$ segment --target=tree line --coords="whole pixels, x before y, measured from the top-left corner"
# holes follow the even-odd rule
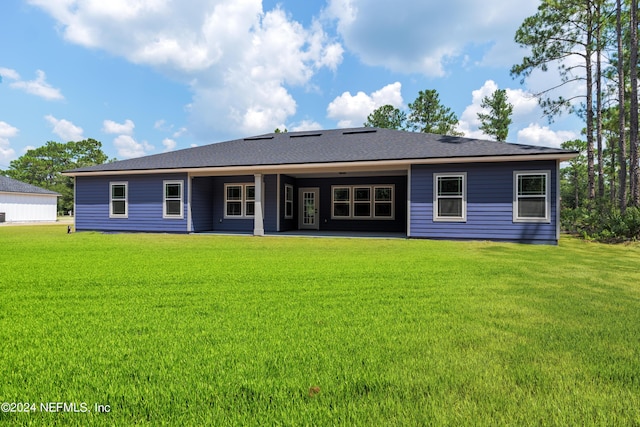
[[[536,14],[525,19],[516,32],[515,41],[521,46],[529,49],[530,53],[511,69],[512,76],[524,82],[535,71],[546,72],[554,68],[560,77],[558,84],[549,87],[537,94],[541,107],[550,121],[564,113],[575,114],[585,121],[584,139],[564,142],[563,147],[577,151],[581,154],[562,170],[563,180],[562,185],[563,223],[566,228],[588,236],[607,238],[625,237],[640,238],[640,177],[638,151],[638,0],[542,0]],[[562,89],[570,85],[583,88],[569,96],[561,95]]]

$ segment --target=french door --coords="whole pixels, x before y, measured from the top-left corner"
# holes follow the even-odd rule
[[[319,203],[319,188],[300,188],[299,191],[299,222],[298,220],[299,229],[310,229],[319,230],[319,211],[318,207]]]

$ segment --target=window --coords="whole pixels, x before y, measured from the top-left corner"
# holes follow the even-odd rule
[[[388,186],[386,187],[379,186],[381,187],[374,187],[374,217],[385,218],[389,218],[393,217],[393,187]]]
[[[332,212],[332,216],[336,218],[349,218],[351,215],[350,211],[351,203],[350,195],[351,193],[351,187],[333,187],[332,191],[333,197],[332,203],[333,205]]]
[[[183,181],[164,181],[164,195],[163,218],[174,218],[179,219],[183,218]]]
[[[449,173],[445,174],[434,174],[434,198],[433,221],[466,222],[466,173]]]
[[[110,217],[115,218],[128,218],[128,182],[111,182],[110,185]]]
[[[550,222],[550,204],[549,191],[550,171],[514,171],[514,195],[513,218],[513,222]]]
[[[225,184],[225,218],[246,218],[253,217],[255,213],[255,184]]]
[[[359,186],[332,186],[332,219],[394,219],[393,202],[394,185],[383,185]]]
[[[245,216],[254,216],[255,212],[255,185],[245,185]]]
[[[284,188],[285,188],[285,219],[292,219],[293,217],[293,206],[294,202],[293,195],[293,186],[286,184]]]
[[[354,217],[371,217],[371,187],[355,187],[353,193],[354,193],[353,214]]]

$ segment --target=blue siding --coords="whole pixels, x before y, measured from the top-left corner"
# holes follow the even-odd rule
[[[225,198],[224,189],[225,184],[232,183],[241,183],[250,184],[255,182],[254,175],[247,175],[245,176],[232,176],[212,177],[210,183],[211,188],[212,220],[212,231],[244,232],[253,233],[254,227],[254,218],[224,218],[225,206],[224,202]],[[264,191],[264,216],[263,223],[265,231],[274,233],[277,229],[277,175],[263,175]]]
[[[188,180],[186,174],[155,174],[151,175],[76,177],[76,230],[119,231],[176,232],[187,233],[187,208]],[[163,209],[164,197],[163,180],[180,180],[184,181],[183,190],[183,204],[184,214],[182,219],[163,219]],[[128,182],[128,218],[109,218],[109,210],[110,182],[120,182],[124,181]]]
[[[411,178],[411,216],[410,233],[412,237],[451,239],[475,239],[500,240],[535,243],[557,243],[556,234],[556,197],[557,167],[555,161],[533,161],[529,162],[433,165],[416,165],[412,167]],[[513,223],[513,174],[515,170],[551,170],[550,194],[551,206],[550,223]],[[433,173],[467,172],[467,221],[463,223],[455,222],[433,222]]]
[[[309,187],[318,187],[320,191],[319,199],[320,217],[320,230],[333,231],[362,231],[385,232],[406,232],[407,176],[383,176],[381,177],[325,178],[297,178],[297,185],[294,190],[294,194],[298,192],[298,188]],[[375,185],[378,184],[394,184],[395,188],[394,201],[394,210],[395,214],[393,220],[355,219],[331,219],[331,212],[331,187],[337,185]],[[298,210],[297,203],[293,210]]]
[[[198,232],[209,231],[213,230],[213,178],[209,177],[194,177],[192,180],[191,209],[192,213],[192,232]]]
[[[254,226],[254,222],[253,218],[225,218],[225,199],[224,186],[228,183],[243,183],[247,184],[255,182],[254,175],[246,175],[248,176],[218,177],[212,178],[212,184],[213,196],[212,200],[213,208],[213,231],[238,232],[253,232]]]

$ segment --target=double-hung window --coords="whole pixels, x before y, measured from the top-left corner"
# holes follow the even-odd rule
[[[434,196],[433,221],[466,222],[466,173],[443,173],[441,174],[434,174],[434,189],[433,194]]]
[[[255,184],[225,184],[225,218],[250,218],[254,216],[255,212]]]
[[[332,187],[332,217],[337,218],[351,218],[351,187]]]
[[[110,182],[110,203],[109,214],[111,218],[128,218],[128,182]]]
[[[513,222],[550,222],[550,196],[549,192],[550,178],[550,171],[514,171],[514,185]]]
[[[393,218],[393,186],[375,186],[374,189],[374,217],[381,218]]]
[[[354,187],[353,190],[354,197],[353,206],[353,216],[357,218],[367,218],[371,217],[371,187]]]
[[[293,193],[293,186],[286,184],[284,188],[285,190],[285,216],[284,214],[285,219],[292,219],[293,217],[293,206],[294,202]]]
[[[163,218],[172,218],[179,219],[183,218],[183,181],[164,181],[163,183],[164,191]]]

